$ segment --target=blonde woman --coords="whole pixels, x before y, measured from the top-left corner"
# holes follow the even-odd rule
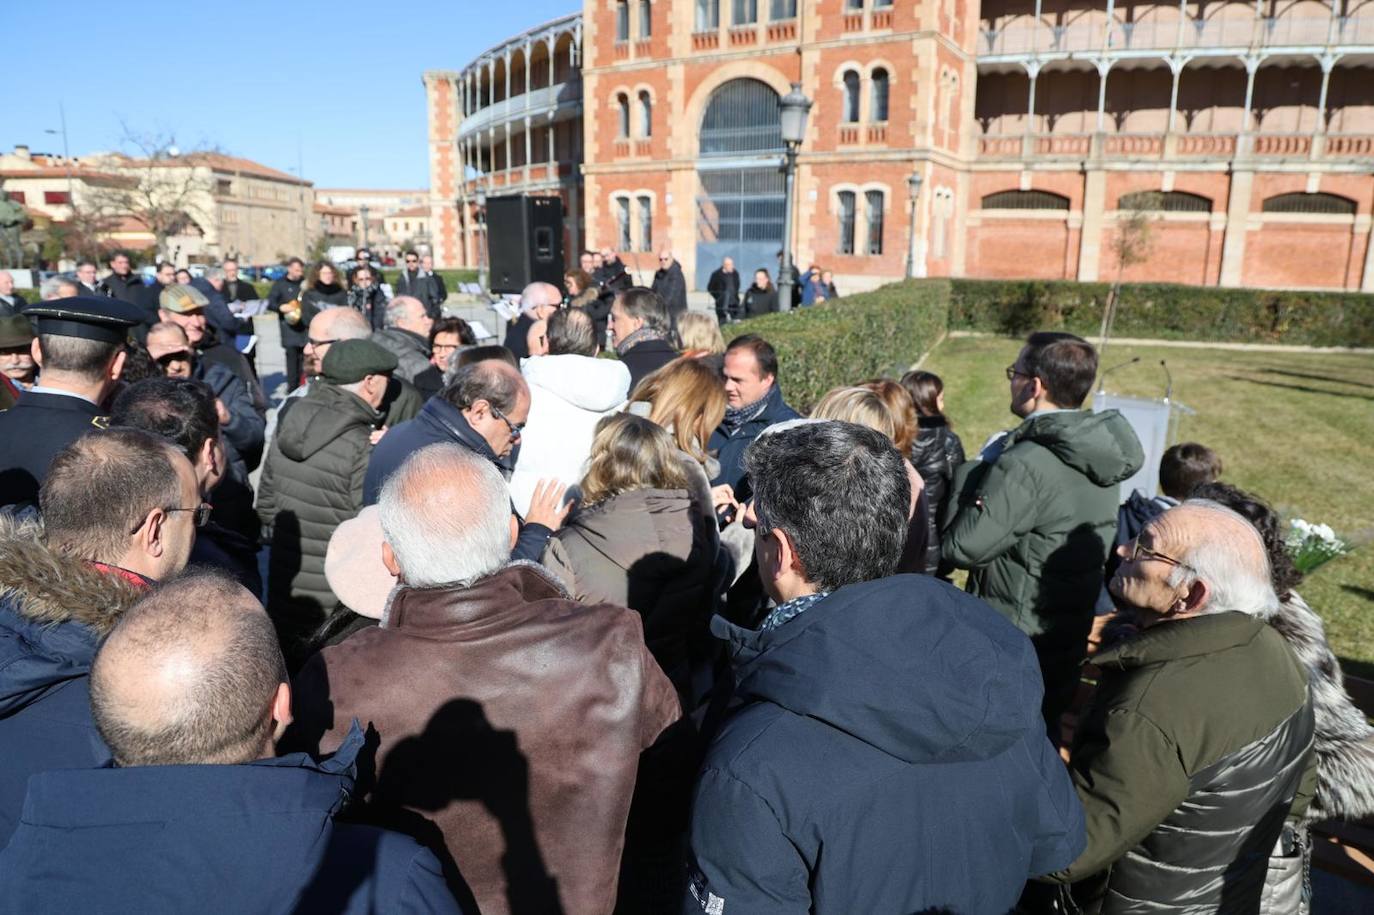
[[[690,698],[691,675],[688,641],[705,635],[712,611],[717,537],[713,520],[691,496],[687,473],[672,437],[658,424],[626,412],[605,417],[598,423],[586,472],[581,482],[582,502],[548,544],[542,563],[562,579],[578,601],[628,606],[642,615],[646,645],[677,688],[686,708]]]
[[[715,317],[709,314],[698,312],[690,312],[678,317],[677,329],[683,355],[695,359],[705,359],[717,367],[722,363],[726,345],[718,323]]]
[[[866,387],[855,386],[832,389],[817,404],[811,414],[812,418],[849,422],[871,428],[882,433],[895,443],[901,421],[875,391]],[[922,479],[904,452],[903,459],[911,484],[910,522],[907,541],[897,571],[903,573],[925,571],[925,554],[928,535],[928,507]]]

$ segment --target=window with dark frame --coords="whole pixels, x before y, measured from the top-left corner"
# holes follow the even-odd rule
[[[618,136],[622,139],[627,139],[630,135],[630,128],[631,122],[629,100],[625,94],[621,93],[617,95],[617,101],[619,117],[618,122]]]
[[[719,26],[720,18],[720,0],[696,0],[695,13],[695,32],[715,31]]]
[[[839,211],[839,236],[838,253],[844,255],[852,255],[855,251],[855,236],[856,194],[851,191],[840,191],[838,195]]]
[[[616,198],[619,243],[618,248],[623,251],[629,251],[633,250],[631,235],[630,199],[626,197]]]
[[[641,196],[637,199],[640,221],[640,241],[639,252],[649,252],[653,251],[652,232],[652,202],[649,196]]]
[[[858,123],[860,119],[860,78],[857,71],[849,70],[844,73],[843,78],[844,106],[843,106],[844,123]]]
[[[630,33],[629,12],[629,4],[628,0],[617,0],[616,13],[616,42],[624,42],[629,40]]]
[[[889,77],[887,69],[879,67],[873,71],[871,77],[871,101],[870,120],[874,122],[887,122],[889,113]]]
[[[640,39],[647,39],[651,37],[652,33],[652,7],[651,0],[640,0],[639,35]]]
[[[867,232],[867,254],[872,255],[881,255],[883,251],[884,201],[884,192],[877,190],[870,190],[865,193]]]
[[[641,137],[648,138],[652,136],[652,102],[649,94],[647,90],[640,90],[638,98],[640,107],[641,123]]]

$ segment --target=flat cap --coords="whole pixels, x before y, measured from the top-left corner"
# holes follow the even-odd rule
[[[28,347],[34,337],[30,319],[22,314],[16,314],[0,318],[0,348]]]
[[[395,355],[377,344],[365,339],[353,339],[338,342],[331,345],[322,362],[322,377],[324,381],[335,384],[351,384],[359,381],[368,375],[391,373],[398,367],[398,360]]]
[[[205,295],[199,290],[189,285],[177,284],[170,284],[159,293],[159,305],[162,309],[173,313],[184,314],[205,308],[209,303]]]
[[[99,296],[76,296],[45,301],[27,306],[21,314],[37,320],[37,333],[43,335],[66,336],[117,344],[125,342],[129,328],[142,323],[144,314],[138,307],[114,298]]]

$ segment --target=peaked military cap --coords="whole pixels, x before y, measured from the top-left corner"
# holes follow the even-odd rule
[[[23,315],[37,320],[37,334],[73,337],[117,344],[125,342],[129,328],[142,323],[144,313],[138,307],[114,298],[87,295],[56,299],[32,304],[23,309]]]

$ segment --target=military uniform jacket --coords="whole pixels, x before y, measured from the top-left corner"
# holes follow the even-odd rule
[[[34,504],[50,463],[56,454],[86,432],[107,427],[107,418],[99,407],[80,397],[31,390],[12,408],[0,414],[0,506]]]

